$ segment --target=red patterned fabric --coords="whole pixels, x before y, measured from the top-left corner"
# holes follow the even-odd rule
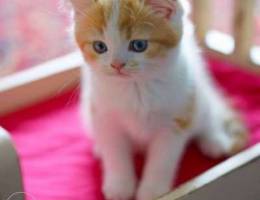
[[[62,96],[57,97],[44,103],[0,119],[0,124],[10,132],[14,141],[20,157],[25,188],[27,194],[27,200],[102,200],[101,185],[102,174],[99,161],[94,158],[92,152],[93,142],[87,138],[85,131],[81,123],[78,110],[78,92],[73,91]],[[211,69],[215,78],[243,115],[250,130],[250,138],[249,147],[260,142],[260,77],[240,70],[230,64],[210,59]],[[178,174],[178,184],[182,183],[201,173],[220,162],[222,160],[213,160],[203,156],[197,148],[195,144],[191,144],[186,152]],[[142,162],[138,160],[137,164],[139,169]]]

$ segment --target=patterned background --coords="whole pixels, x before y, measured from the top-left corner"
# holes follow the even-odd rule
[[[0,75],[4,73],[9,73],[31,67],[49,59],[62,55],[71,51],[75,48],[72,44],[68,31],[70,20],[68,9],[67,12],[59,4],[60,0],[0,0]],[[215,0],[213,5],[215,9],[213,13],[214,20],[213,21],[212,27],[216,28],[225,32],[232,33],[231,23],[232,15],[229,8],[230,8],[235,0]],[[259,13],[255,21],[256,23],[256,37],[255,41],[260,45],[260,0],[258,0],[258,8],[255,13]]]

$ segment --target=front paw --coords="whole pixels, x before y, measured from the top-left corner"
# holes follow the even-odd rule
[[[213,130],[212,134],[209,134],[203,137],[199,138],[199,145],[201,149],[204,154],[213,158],[219,158],[225,156],[231,156],[239,152],[245,148],[247,144],[248,140],[248,132],[246,128],[241,121],[235,118],[231,118],[224,121],[222,129],[222,131],[216,131]]]
[[[135,177],[126,176],[117,174],[112,177],[106,179],[103,186],[103,193],[105,197],[106,200],[130,200],[134,198],[136,187],[136,181]]]
[[[169,192],[170,192],[171,188],[170,187],[165,185],[164,183],[156,182],[157,183],[142,184],[138,190],[137,195],[137,200],[154,200],[164,195]]]

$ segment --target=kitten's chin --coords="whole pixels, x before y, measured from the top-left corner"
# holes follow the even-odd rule
[[[133,77],[130,73],[123,71],[117,71],[119,72],[113,71],[106,71],[104,74],[105,76],[113,78],[124,79],[131,79],[129,78]]]
[[[119,80],[125,80],[125,81],[141,79],[139,78],[143,77],[140,72],[141,71],[133,71],[123,70],[119,72],[112,70],[108,69],[106,70],[102,70],[98,69],[100,70],[91,70],[93,75],[96,75],[100,77],[101,78]]]

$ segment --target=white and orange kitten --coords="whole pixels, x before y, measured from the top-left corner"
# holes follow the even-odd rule
[[[187,0],[71,0],[75,13],[75,37],[86,63],[82,71],[83,80],[82,85],[82,107],[85,119],[88,123],[96,145],[98,153],[102,161],[104,173],[103,186],[103,192],[106,199],[113,200],[129,200],[135,198],[139,200],[151,200],[171,190],[180,159],[187,144],[191,139],[196,138],[203,152],[212,157],[218,157],[235,153],[246,145],[246,130],[237,117],[213,84],[208,74],[193,35],[193,28],[187,16],[189,7]],[[134,153],[140,151],[147,156],[141,180],[137,182],[133,160]]]

